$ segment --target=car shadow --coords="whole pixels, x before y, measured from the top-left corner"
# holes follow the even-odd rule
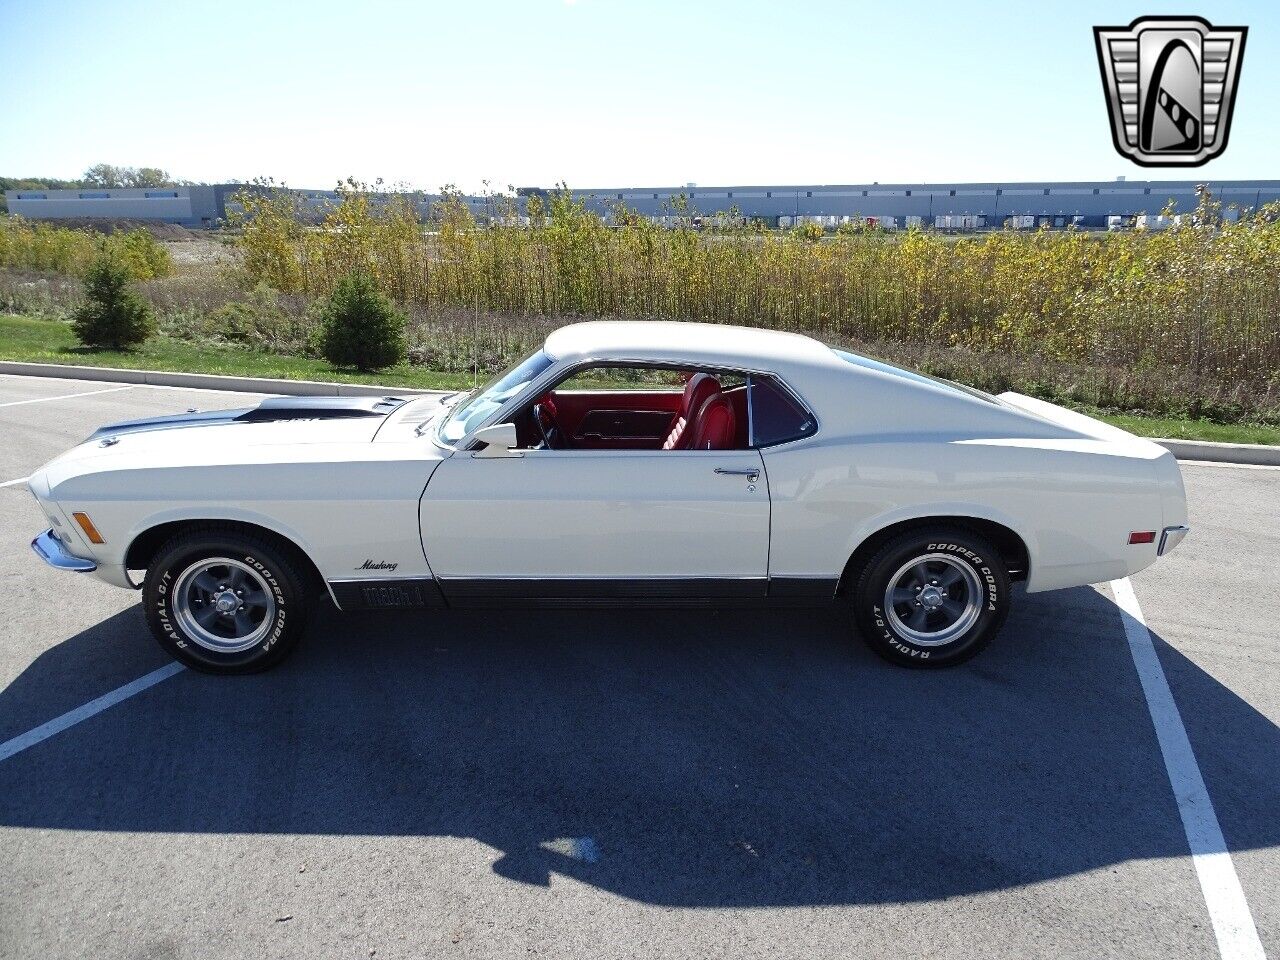
[[[240,679],[181,674],[0,764],[0,825],[78,830],[469,837],[495,848],[494,872],[518,882],[547,885],[553,872],[650,904],[717,907],[911,902],[1018,886],[1141,858],[1186,856],[1187,845],[1115,606],[1092,589],[1021,597],[999,641],[974,662],[946,671],[909,671],[885,664],[851,639],[841,610],[715,611],[441,611],[420,615],[323,615],[297,655],[273,672]],[[1277,727],[1156,637],[1179,702],[1192,705],[1187,725],[1232,849],[1272,847],[1280,840]],[[32,727],[55,714],[33,715],[46,689],[64,692],[82,662],[113,656],[137,669],[163,664],[134,607],[46,652],[0,694],[0,718],[27,717]],[[97,673],[79,702],[106,692]]]

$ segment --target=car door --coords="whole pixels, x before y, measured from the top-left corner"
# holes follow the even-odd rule
[[[757,450],[612,450],[522,450],[498,457],[461,452],[443,462],[431,478],[421,504],[420,519],[426,556],[446,595],[454,599],[504,596],[534,599],[635,597],[672,598],[764,596],[767,582],[770,500],[761,457]]]

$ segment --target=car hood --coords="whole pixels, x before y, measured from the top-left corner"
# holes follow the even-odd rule
[[[54,481],[80,474],[107,471],[205,465],[211,466],[383,458],[397,455],[394,450],[375,450],[389,445],[371,442],[393,420],[398,429],[386,431],[386,438],[424,448],[429,443],[401,424],[426,420],[439,408],[438,397],[404,398],[386,397],[272,397],[253,407],[163,416],[109,424],[94,431],[85,441],[41,467]]]
[[[226,425],[236,423],[247,424],[349,420],[381,421],[408,401],[398,397],[372,397],[279,396],[267,398],[255,406],[249,407],[161,416],[120,422],[101,426],[85,442],[115,440],[124,435],[145,432]]]

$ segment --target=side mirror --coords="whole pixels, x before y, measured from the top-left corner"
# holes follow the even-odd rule
[[[473,456],[480,458],[507,457],[513,456],[512,449],[516,447],[518,443],[517,433],[515,425],[511,423],[492,424],[476,433],[474,439],[486,445],[474,452]]]

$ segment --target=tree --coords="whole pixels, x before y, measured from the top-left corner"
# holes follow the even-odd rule
[[[103,251],[91,265],[85,277],[86,302],[74,312],[72,325],[76,336],[85,346],[127,349],[143,342],[155,330],[155,318],[150,308],[131,287],[128,268],[111,254]]]
[[[167,171],[159,168],[142,167],[134,171],[132,186],[141,188],[170,186],[175,183]]]
[[[124,169],[110,164],[100,163],[88,168],[83,175],[83,181],[86,186],[106,188],[106,189],[119,188],[126,186],[123,180]]]
[[[172,186],[175,182],[168,172],[162,169],[149,167],[136,168],[100,163],[87,168],[83,176],[83,185],[107,189],[130,188],[142,188]]]
[[[334,365],[369,371],[393,365],[403,359],[406,353],[404,331],[406,319],[380,291],[375,280],[368,272],[356,270],[340,280],[322,308],[321,315],[320,346],[322,355]]]

